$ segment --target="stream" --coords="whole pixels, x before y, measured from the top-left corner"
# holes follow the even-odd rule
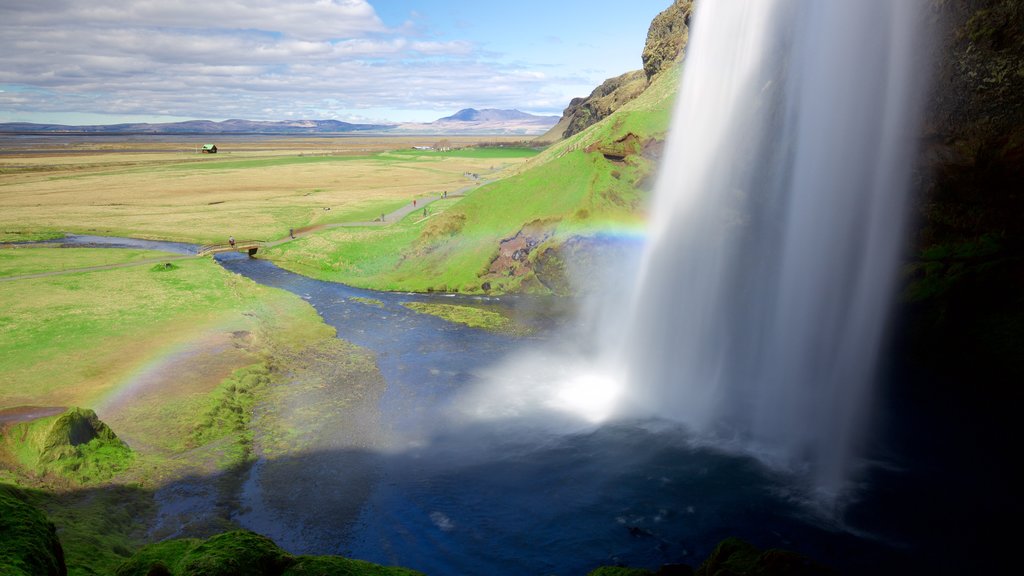
[[[388,565],[400,565],[432,575],[584,574],[598,566],[616,564],[652,567],[668,563],[699,564],[724,537],[737,536],[760,546],[796,550],[849,573],[895,573],[906,568],[906,544],[858,536],[833,515],[814,510],[786,475],[767,469],[754,458],[727,452],[698,440],[679,425],[661,420],[612,420],[600,424],[558,409],[554,403],[516,403],[515,394],[467,409],[466,401],[504,378],[505,388],[532,396],[574,368],[558,364],[559,355],[537,354],[562,348],[567,328],[545,320],[552,303],[530,298],[487,298],[462,295],[383,293],[315,280],[284,270],[267,261],[230,253],[215,257],[223,267],[265,285],[291,291],[311,304],[342,339],[371,351],[386,384],[360,441],[347,441],[352,422],[308,422],[317,435],[339,441],[315,443],[313,449],[256,462],[243,485],[234,522],[269,536],[291,553],[342,555]],[[412,300],[498,306],[538,328],[532,336],[518,338],[464,327],[401,306]],[[58,241],[64,245],[145,248],[186,254],[195,252],[193,245],[71,235]]]

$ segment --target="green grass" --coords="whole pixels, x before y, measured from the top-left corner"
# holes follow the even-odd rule
[[[281,549],[270,539],[247,530],[237,530],[216,535],[204,540],[186,538],[170,540],[146,546],[114,571],[114,576],[148,576],[154,574],[168,574],[172,576],[325,576],[415,576],[421,573],[406,569],[387,567],[357,560],[352,560],[336,556],[294,556]]]
[[[503,239],[511,238],[530,222],[551,231],[552,237],[530,255],[531,261],[547,248],[575,235],[597,234],[610,228],[641,225],[647,197],[642,187],[654,170],[653,162],[636,153],[625,163],[611,162],[599,152],[586,149],[607,145],[631,133],[641,140],[665,138],[680,74],[676,69],[661,75],[643,94],[601,122],[527,160],[513,175],[475,190],[465,198],[422,223],[361,230],[330,231],[268,251],[265,256],[284,268],[315,278],[382,290],[485,292],[485,284],[492,292],[546,290],[529,271],[525,275],[489,274],[488,269]],[[484,148],[452,152],[500,154],[509,149]],[[389,153],[393,155],[413,156],[433,153],[411,150]]]
[[[462,324],[470,327],[505,333],[514,331],[516,327],[513,321],[500,313],[471,306],[420,302],[407,302],[402,305],[416,312],[437,316],[450,322]]]
[[[270,301],[280,306],[283,298],[295,299],[295,307],[309,307],[296,298],[268,289],[227,271],[209,259],[179,260],[177,269],[155,273],[145,266],[66,274],[53,277],[18,280],[0,283],[0,406],[31,404],[88,406],[120,377],[117,373],[132,369],[133,354],[143,354],[212,326],[252,325],[254,316],[242,316]],[[39,250],[19,265],[26,269],[40,270],[58,260],[74,259],[79,249]],[[140,252],[105,248],[102,252],[111,260],[137,258]]]
[[[199,446],[230,436],[229,446],[226,450],[225,468],[241,464],[250,458],[252,451],[253,434],[250,426],[253,410],[272,381],[272,376],[266,365],[261,363],[237,370],[220,384],[209,396],[207,406],[200,420],[193,430],[191,440],[194,445]]]
[[[483,147],[479,148],[465,148],[446,151],[416,150],[409,149],[395,150],[386,154],[390,156],[423,157],[439,157],[499,159],[512,158],[529,158],[537,155],[540,150],[524,147]]]
[[[212,160],[192,161],[167,167],[166,170],[191,170],[195,169],[238,170],[284,166],[299,164],[308,164],[342,162],[356,160],[366,160],[376,158],[372,156],[333,156],[312,155],[308,156],[293,156],[262,158],[239,160]]]
[[[341,228],[326,230],[261,252],[260,256],[270,259],[287,269],[315,278],[347,282],[355,286],[380,287],[377,281],[399,265],[404,256],[402,250],[412,244],[424,229],[432,222],[457,203],[457,199],[438,200],[429,206],[430,216],[424,221],[421,210],[414,211],[398,222],[385,227]],[[383,286],[387,289],[398,289],[398,284]]]
[[[142,250],[94,248],[83,248],[67,249],[56,246],[50,247],[31,247],[0,249],[0,277],[12,276],[111,264],[117,264],[164,257],[178,256],[166,252],[151,250]]]
[[[35,227],[21,229],[19,226],[6,225],[3,229],[0,229],[0,242],[6,243],[11,242],[33,242],[54,239],[64,237],[64,232],[57,230],[52,230]]]

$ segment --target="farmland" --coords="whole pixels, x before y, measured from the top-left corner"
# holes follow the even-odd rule
[[[165,141],[54,137],[20,140],[8,136],[0,140],[0,241],[32,240],[68,232],[204,243],[222,241],[230,235],[242,238],[272,239],[285,236],[291,228],[372,219],[414,199],[479,184],[480,180],[466,176],[496,177],[533,155],[533,151],[494,149],[442,152],[412,150],[412,146],[432,146],[432,137],[375,137],[274,139],[233,137],[219,144],[219,154],[198,154],[195,142],[175,142]],[[480,138],[447,137],[451,147],[476,145]],[[487,137],[488,143],[515,143],[515,137]]]

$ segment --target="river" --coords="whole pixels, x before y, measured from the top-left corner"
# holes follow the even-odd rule
[[[341,338],[371,351],[387,386],[374,407],[374,442],[328,445],[315,450],[260,460],[250,471],[233,518],[238,524],[268,535],[292,553],[343,555],[378,563],[405,566],[433,575],[490,574],[584,574],[596,566],[614,564],[654,567],[667,563],[698,564],[723,537],[738,536],[761,546],[797,550],[849,573],[894,573],[907,568],[909,543],[859,536],[835,515],[809,506],[789,476],[767,469],[756,460],[703,443],[678,425],[658,420],[589,421],[556,409],[558,405],[517,404],[516,389],[528,396],[553,384],[563,369],[538,351],[560,348],[573,327],[544,322],[550,302],[514,297],[493,299],[437,294],[380,293],[312,279],[283,270],[272,262],[224,253],[216,259],[225,268],[264,285],[288,290],[310,303]],[[402,307],[409,301],[439,301],[504,307],[539,328],[532,336],[518,338],[464,327]],[[57,242],[65,244],[157,249],[184,254],[196,252],[193,245],[72,235]],[[483,406],[487,415],[467,408],[466,399],[502,380],[513,393]],[[308,423],[321,437],[334,434],[331,421]]]

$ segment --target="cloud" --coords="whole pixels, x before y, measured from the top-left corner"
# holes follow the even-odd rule
[[[508,60],[504,55],[481,51],[473,41],[431,38],[407,24],[390,30],[366,0],[219,0],[215,2],[77,0],[38,0],[0,5],[0,44],[6,48],[0,74],[0,107],[12,112],[41,113],[156,114],[202,118],[346,117],[365,109],[433,110],[444,113],[467,106],[559,111],[573,94],[567,86],[588,85],[577,77],[540,72],[537,65]]]

